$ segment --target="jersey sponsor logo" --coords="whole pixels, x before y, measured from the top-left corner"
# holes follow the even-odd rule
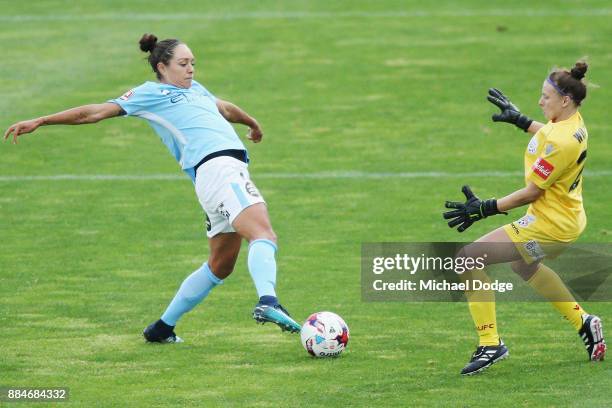
[[[517,223],[521,228],[525,228],[536,221],[536,217],[530,214],[524,216],[517,221]]]
[[[536,241],[532,240],[529,241],[523,244],[523,246],[529,256],[535,261],[541,260],[542,259],[546,256],[544,252],[540,246]]]
[[[134,95],[134,90],[132,89],[123,94],[120,98],[122,100],[127,101],[130,97]]]
[[[528,145],[528,152],[531,154],[535,154],[537,150],[538,144],[536,136],[534,135],[531,139]]]
[[[532,170],[539,176],[543,179],[546,180],[554,170],[554,166],[550,163],[544,159],[540,157],[536,161],[532,166]]]

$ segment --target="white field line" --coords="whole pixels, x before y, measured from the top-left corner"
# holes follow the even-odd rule
[[[363,179],[424,179],[462,178],[466,179],[473,178],[489,178],[522,177],[522,172],[487,171],[477,172],[374,172],[351,171],[331,171],[327,172],[297,173],[256,173],[252,174],[254,180],[261,179],[350,179],[358,180]],[[62,174],[58,175],[34,175],[12,176],[0,176],[0,182],[54,181],[152,181],[183,180],[187,179],[187,175],[177,174],[150,174],[146,175],[130,174],[119,175],[99,174],[80,175],[76,174]],[[600,170],[598,171],[585,171],[585,177],[612,177],[612,170]]]
[[[212,13],[120,13],[78,14],[47,14],[43,15],[31,14],[4,15],[0,16],[0,22],[53,21],[156,21],[183,20],[240,20],[263,19],[297,19],[346,18],[402,18],[479,17],[583,17],[612,16],[612,8],[557,10],[517,9],[463,10],[439,10],[433,11],[417,10],[356,11],[323,11],[319,12],[301,11],[264,11],[242,12]]]

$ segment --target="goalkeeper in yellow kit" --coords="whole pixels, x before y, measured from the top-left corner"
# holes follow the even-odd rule
[[[549,123],[543,124],[529,119],[498,89],[490,89],[488,99],[502,111],[492,116],[494,121],[508,122],[533,135],[524,155],[526,186],[500,199],[479,200],[466,185],[462,190],[466,197],[466,202],[446,202],[445,206],[451,210],[444,213],[450,227],[456,227],[461,233],[478,220],[528,204],[527,214],[519,219],[495,230],[463,248],[458,256],[478,257],[486,253],[486,264],[510,262],[513,269],[556,308],[575,328],[584,342],[590,360],[599,361],[604,359],[606,348],[600,318],[589,314],[579,305],[556,273],[541,262],[544,258],[557,255],[566,246],[577,239],[586,226],[586,216],[582,201],[582,177],[587,155],[588,133],[578,109],[586,94],[586,86],[582,80],[587,70],[587,64],[579,60],[571,70],[556,69],[544,81],[539,104]],[[460,374],[469,375],[477,373],[508,356],[508,349],[501,340],[497,331],[494,294],[490,291],[468,292],[466,294],[472,317],[479,335],[479,346]],[[465,279],[489,280],[483,270],[472,270]]]

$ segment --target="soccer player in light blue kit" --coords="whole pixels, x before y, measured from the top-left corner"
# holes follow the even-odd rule
[[[158,42],[153,34],[144,34],[140,41],[140,50],[150,53],[148,60],[159,82],[147,82],[106,103],[81,106],[54,114],[14,124],[5,132],[5,140],[12,136],[15,144],[19,136],[31,132],[44,125],[93,123],[109,118],[125,115],[146,119],[193,182],[199,200],[206,214],[210,253],[208,261],[186,278],[160,319],[145,328],[143,335],[148,342],[174,343],[183,341],[173,331],[181,316],[195,307],[233,271],[243,238],[249,242],[248,267],[260,299],[253,312],[253,318],[260,323],[271,322],[290,332],[299,332],[300,326],[278,302],[275,291],[276,279],[276,237],[270,222],[265,201],[250,178],[247,165],[248,157],[246,150],[230,123],[241,123],[250,128],[247,138],[256,143],[262,140],[263,134],[258,122],[234,104],[217,98],[194,79],[194,57],[187,45],[173,38]]]

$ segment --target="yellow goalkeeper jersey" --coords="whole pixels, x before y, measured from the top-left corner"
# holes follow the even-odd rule
[[[545,191],[543,195],[529,206],[527,213],[534,215],[539,221],[539,229],[554,241],[568,242],[576,239],[584,229],[586,225],[586,214],[583,207],[582,190],[582,176],[587,154],[587,144],[588,134],[581,115],[577,112],[566,120],[554,123],[550,121],[545,125],[534,135],[529,143],[524,156],[526,184],[532,182]]]

